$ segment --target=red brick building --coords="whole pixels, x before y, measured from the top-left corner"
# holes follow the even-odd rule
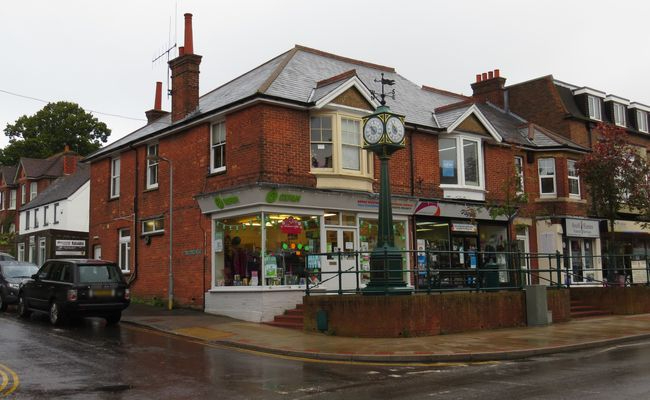
[[[117,261],[132,283],[134,297],[167,299],[171,238],[174,300],[180,304],[252,321],[265,321],[301,300],[307,279],[320,282],[330,290],[339,288],[336,271],[357,268],[353,257],[309,256],[338,250],[370,250],[376,245],[379,163],[362,147],[362,119],[379,105],[371,92],[382,90],[375,81],[382,74],[395,81],[396,98],[388,104],[393,112],[406,116],[407,145],[391,159],[391,179],[397,248],[457,251],[458,255],[434,260],[436,266],[469,269],[478,267],[477,251],[505,249],[509,234],[506,217],[490,218],[488,205],[504,200],[503,183],[519,168],[524,171],[525,188],[533,187],[538,173],[528,162],[515,163],[515,156],[527,161],[530,153],[578,154],[586,149],[494,105],[433,88],[416,86],[390,68],[298,46],[221,86],[199,97],[199,68],[202,56],[194,54],[190,14],[186,15],[185,44],[170,64],[172,75],[172,113],[161,111],[158,88],[154,109],[147,112],[149,124],[86,158],[91,165],[90,241],[96,255]],[[355,274],[345,274],[342,284],[344,289],[356,288]],[[425,264],[417,256],[408,255],[405,260],[412,269]],[[410,285],[419,284],[418,274],[404,274]],[[370,266],[363,256],[358,265],[363,272]],[[521,246],[532,251],[527,232]],[[358,284],[364,285],[368,276],[361,273]],[[469,282],[459,281],[445,284],[463,286]],[[502,283],[507,286],[509,279],[506,273]],[[558,182],[558,193],[566,189]]]

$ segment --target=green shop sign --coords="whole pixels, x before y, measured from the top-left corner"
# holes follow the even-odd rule
[[[236,204],[240,201],[238,196],[234,195],[222,198],[218,196],[215,197],[214,200],[215,205],[220,209],[222,209],[226,206]]]
[[[279,193],[276,189],[272,189],[267,193],[266,198],[266,203],[273,203],[277,201],[295,203],[299,203],[301,199],[301,195],[286,193]]]

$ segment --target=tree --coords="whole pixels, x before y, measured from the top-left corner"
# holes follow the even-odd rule
[[[579,174],[587,185],[591,196],[591,206],[596,215],[607,220],[611,234],[611,243],[609,250],[611,255],[616,245],[614,225],[615,221],[621,210],[626,208],[634,211],[641,215],[650,215],[649,200],[650,194],[648,180],[650,173],[650,169],[646,160],[641,157],[634,147],[628,144],[627,135],[624,129],[608,124],[601,124],[595,129],[599,139],[593,146],[592,152],[583,157],[577,164]]]
[[[9,145],[0,151],[0,163],[4,165],[15,165],[21,157],[45,158],[62,151],[65,144],[81,155],[87,155],[100,148],[107,140],[110,135],[111,131],[106,125],[75,103],[61,101],[54,103],[49,103],[35,114],[30,116],[24,115],[18,118],[14,124],[8,124],[4,130],[5,135],[9,138]]]

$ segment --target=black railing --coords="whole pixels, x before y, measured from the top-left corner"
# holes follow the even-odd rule
[[[369,279],[377,277],[384,279],[403,273],[404,282],[410,282],[414,292],[434,293],[439,292],[470,291],[521,290],[525,285],[538,284],[556,287],[587,286],[627,286],[650,283],[650,258],[646,255],[631,254],[614,256],[610,255],[569,255],[541,253],[458,251],[408,250],[401,251],[404,268],[400,271],[390,270],[387,262],[382,269],[369,271],[369,252],[351,251],[327,253],[311,253],[307,257],[318,257],[318,262],[308,264],[321,266],[314,270],[307,269],[306,294],[334,293],[338,294],[361,293]]]

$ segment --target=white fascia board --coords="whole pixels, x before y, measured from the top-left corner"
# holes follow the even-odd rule
[[[445,129],[449,133],[453,132],[462,122],[472,114],[476,116],[493,138],[499,143],[503,142],[502,136],[498,132],[476,106],[477,105],[473,104],[453,123]]]
[[[647,106],[643,104],[635,102],[632,102],[629,104],[629,108],[634,109],[636,109],[647,112],[650,112],[650,106]]]
[[[372,95],[370,91],[363,83],[358,77],[354,76],[318,101],[316,103],[314,109],[320,109],[332,101],[337,97],[349,89],[355,87],[370,104],[375,108],[379,107],[380,104],[377,100],[373,99]]]
[[[604,101],[608,102],[611,101],[622,104],[627,105],[631,104],[629,103],[631,102],[627,99],[622,98],[617,96],[611,95],[607,95],[604,100]]]
[[[587,94],[601,98],[605,98],[606,97],[606,93],[587,87],[583,87],[573,91],[573,95]]]

